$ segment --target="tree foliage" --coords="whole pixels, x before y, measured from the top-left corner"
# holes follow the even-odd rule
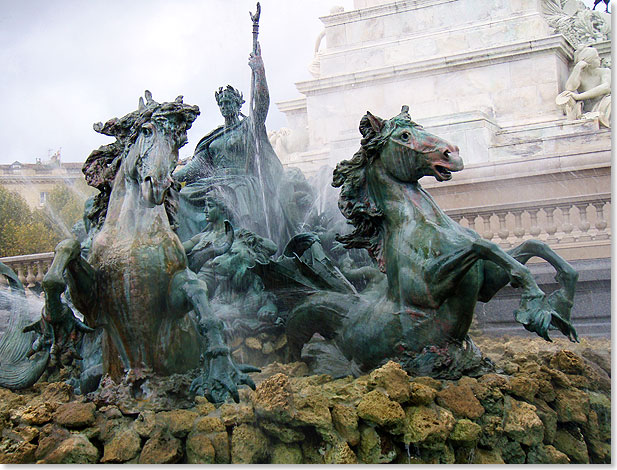
[[[0,257],[39,253],[52,251],[60,240],[74,236],[71,230],[75,223],[82,220],[85,200],[96,191],[85,184],[85,180],[78,180],[71,184],[58,184],[48,193],[45,205],[40,209],[30,209],[23,197],[0,186]]]
[[[63,238],[72,236],[71,230],[75,223],[82,220],[84,209],[84,204],[87,198],[93,194],[96,190],[86,185],[85,180],[79,180],[70,185],[66,184],[58,184],[48,193],[47,200],[44,209],[48,219],[48,223],[55,232]]]
[[[23,197],[0,186],[0,257],[20,255],[52,251],[59,240],[58,236],[50,229],[45,217],[40,211],[30,209]]]

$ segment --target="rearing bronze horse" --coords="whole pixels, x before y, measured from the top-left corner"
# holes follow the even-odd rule
[[[116,138],[116,142],[93,152],[84,165],[87,182],[100,190],[92,216],[94,223],[88,260],[82,258],[80,244],[75,240],[65,240],[57,246],[54,260],[42,283],[46,294],[44,319],[56,328],[68,309],[60,297],[67,284],[74,305],[84,316],[89,327],[103,327],[103,371],[117,380],[129,371],[150,370],[161,375],[184,372],[199,366],[201,353],[207,358],[203,374],[193,385],[215,402],[223,401],[228,393],[238,402],[238,385],[245,384],[255,387],[247,373],[258,369],[235,364],[224,341],[223,324],[212,312],[208,302],[207,286],[188,269],[185,251],[170,222],[172,204],[168,204],[173,181],[171,176],[178,162],[178,150],[187,140],[186,132],[199,113],[198,107],[184,104],[181,97],[170,103],[156,103],[146,91],[146,103],[140,98],[139,110],[95,127],[96,131]]]
[[[445,214],[418,182],[423,176],[433,176],[439,181],[449,180],[452,173],[464,169],[458,148],[427,132],[410,118],[406,105],[400,114],[388,121],[367,113],[361,121],[362,146],[351,160],[339,163],[334,172],[333,186],[341,188],[339,208],[355,229],[352,233],[338,238],[347,248],[366,248],[387,276],[387,290],[372,289],[369,295],[315,294],[292,312],[287,329],[295,353],[316,332],[334,341],[339,350],[363,370],[375,367],[389,359],[410,360],[409,366],[434,375],[448,375],[457,367],[453,362],[463,357],[459,352],[464,349],[478,355],[467,335],[476,303],[489,301],[497,291],[509,283],[523,291],[515,319],[549,341],[548,329],[556,327],[573,341],[577,340],[576,332],[569,321],[577,275],[570,265],[539,240],[530,240],[507,252],[494,243],[481,238],[475,231],[461,226]],[[548,296],[538,287],[525,263],[534,255],[544,259],[556,268],[561,289]],[[455,358],[440,358],[440,351]],[[460,373],[466,365],[458,364]]]

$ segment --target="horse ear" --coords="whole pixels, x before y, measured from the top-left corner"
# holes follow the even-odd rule
[[[145,93],[144,93],[146,100],[147,103],[150,104],[153,102],[152,94],[149,90],[145,90]]]
[[[382,119],[378,117],[373,115],[367,110],[367,114],[364,115],[360,122],[359,128],[360,132],[364,138],[368,137],[372,133],[379,133],[383,127],[385,123]]]
[[[383,129],[384,124],[384,120],[378,117],[371,114],[368,110],[366,116],[367,117],[370,124],[373,130],[378,133]]]
[[[183,95],[178,95],[180,96],[176,97],[175,102],[178,103],[183,103]]]
[[[142,112],[145,108],[145,104],[144,101],[142,97],[139,98],[138,107],[138,111]]]

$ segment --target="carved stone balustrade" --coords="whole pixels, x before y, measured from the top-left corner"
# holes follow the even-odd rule
[[[491,240],[507,250],[531,238],[542,240],[569,259],[610,257],[610,217],[611,193],[603,193],[522,203],[495,205],[464,208],[446,211],[449,216],[464,226],[475,230],[486,239]]]
[[[543,240],[567,259],[576,259],[610,257],[610,217],[611,193],[602,193],[568,198],[548,199],[536,202],[518,203],[465,208],[446,211],[448,215],[465,227],[473,229],[486,239],[494,241],[504,248],[509,249],[531,238]],[[53,252],[0,258],[0,261],[12,268],[25,286],[31,289],[41,282],[53,259]],[[2,277],[0,284],[7,284]]]
[[[52,251],[47,253],[41,253],[0,258],[0,261],[11,268],[16,274],[25,287],[32,289],[41,283],[45,274],[50,266],[54,256]],[[0,285],[6,285],[7,283],[4,277],[0,275]]]

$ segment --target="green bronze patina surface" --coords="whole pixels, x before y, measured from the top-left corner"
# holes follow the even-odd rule
[[[180,194],[180,209],[184,222],[179,229],[180,239],[185,240],[200,232],[205,224],[203,210],[207,196],[213,195],[222,200],[230,209],[240,227],[272,240],[282,247],[294,233],[299,217],[293,199],[287,195],[289,185],[283,183],[285,172],[267,136],[265,124],[270,101],[264,65],[259,44],[257,43],[249,58],[249,65],[252,71],[252,97],[248,116],[242,116],[241,111],[244,100],[243,93],[228,85],[214,93],[225,124],[216,128],[200,140],[196,147],[194,155],[189,163],[173,175],[178,181],[186,183]]]
[[[146,102],[140,99],[139,110],[95,127],[96,132],[115,137],[116,142],[93,152],[84,165],[87,182],[101,190],[89,214],[92,221],[88,261],[81,256],[81,246],[76,239],[65,240],[57,246],[54,260],[43,281],[45,296],[44,318],[54,328],[53,340],[56,347],[66,322],[75,323],[70,311],[60,297],[67,284],[73,304],[84,316],[88,326],[102,328],[103,371],[119,382],[128,372],[136,378],[148,372],[163,375],[188,371],[199,366],[201,353],[206,359],[202,376],[195,381],[195,388],[213,401],[223,401],[228,393],[238,400],[237,387],[241,384],[255,385],[244,372],[256,369],[235,365],[223,338],[223,324],[213,313],[208,300],[207,285],[188,269],[185,250],[170,222],[175,220],[172,173],[178,161],[178,150],[186,141],[186,132],[199,113],[198,107],[184,104],[181,97],[170,103],[157,104],[146,91]],[[86,332],[86,326],[76,322],[77,327]]]
[[[339,207],[354,228],[353,233],[338,238],[348,248],[366,248],[386,275],[387,283],[376,282],[373,287],[356,295],[341,293],[317,293],[296,307],[289,320],[287,330],[295,355],[316,331],[328,340],[350,361],[350,370],[374,368],[389,359],[397,359],[410,370],[438,376],[449,376],[486,370],[491,365],[484,360],[467,335],[476,303],[488,301],[500,289],[509,283],[522,290],[519,309],[515,313],[516,321],[548,340],[548,330],[555,327],[572,340],[577,340],[576,333],[569,320],[577,274],[567,263],[542,242],[531,240],[507,252],[449,218],[421,186],[418,180],[425,176],[433,176],[439,181],[450,180],[452,173],[463,169],[463,162],[456,147],[429,133],[412,121],[405,106],[400,114],[389,120],[383,120],[369,113],[361,120],[362,146],[352,159],[338,164],[334,172],[333,186],[341,188]],[[533,256],[539,256],[555,266],[561,288],[548,297],[542,292],[524,264]]]

